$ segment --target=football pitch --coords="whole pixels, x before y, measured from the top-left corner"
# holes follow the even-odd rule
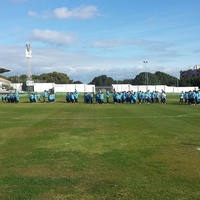
[[[189,200],[200,200],[200,105],[179,105],[178,95],[167,97],[167,104],[101,104],[84,104],[81,98],[78,103],[65,103],[65,95],[58,95],[55,103],[28,103],[28,96],[20,97],[20,104],[0,102],[0,199],[15,199],[24,200],[28,199],[47,200],[55,199],[118,200]]]

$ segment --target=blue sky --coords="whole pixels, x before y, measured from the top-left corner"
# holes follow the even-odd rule
[[[133,78],[138,74],[146,70],[153,73],[159,70],[174,76],[179,77],[179,71],[188,69],[189,67],[200,64],[200,14],[199,10],[200,4],[199,0],[110,0],[42,0],[38,1],[34,0],[0,0],[0,6],[1,10],[0,15],[0,24],[1,28],[0,35],[0,66],[11,69],[11,72],[3,74],[8,76],[26,74],[27,66],[25,51],[27,42],[31,43],[32,54],[31,63],[32,74],[39,74],[52,72],[54,71],[66,73],[69,77],[75,81],[79,80],[86,83],[90,82],[95,76],[106,75],[121,80],[129,78]],[[143,61],[148,61],[145,67]]]

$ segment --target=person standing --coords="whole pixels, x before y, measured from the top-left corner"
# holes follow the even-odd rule
[[[45,103],[48,96],[48,94],[46,90],[44,90],[43,96],[43,100]]]
[[[109,103],[110,92],[107,90],[106,92],[106,96],[107,104]]]
[[[179,94],[180,100],[180,102],[178,103],[183,104],[184,95],[183,91]]]

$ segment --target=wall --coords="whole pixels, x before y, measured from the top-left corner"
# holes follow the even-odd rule
[[[162,85],[150,85],[146,86],[142,85],[138,85],[122,84],[113,84],[113,90],[114,88],[116,92],[127,91],[131,91],[131,90],[136,92],[141,91],[145,92],[146,91],[148,90],[153,91],[159,91],[159,92],[163,90],[167,93],[178,93],[182,91],[184,92],[196,89],[197,90],[198,90],[198,86],[188,87],[177,87]]]
[[[95,85],[78,84],[63,84],[47,83],[34,83],[34,91],[37,92],[43,92],[45,90],[54,89],[55,94],[56,93],[61,92],[74,92],[76,88],[78,92],[94,92],[95,90]]]
[[[141,85],[119,84],[113,84],[112,86],[114,91],[114,88],[116,92],[127,91],[131,91],[131,90],[136,92],[139,91],[148,91],[146,90],[155,91],[159,91],[159,92],[163,90],[168,93],[178,93],[182,91],[184,92],[187,91],[194,90],[194,89],[198,90],[198,86],[192,87],[177,87],[162,85],[147,85],[149,86]],[[34,83],[34,91],[37,92],[42,92],[45,90],[49,91],[47,90],[54,88],[54,91],[55,93],[60,92],[74,92],[74,91],[76,88],[78,92],[95,92],[95,85],[77,84],[65,84],[45,83]],[[22,85],[22,83],[12,83],[11,86],[19,91],[21,91]],[[104,86],[101,87],[104,88]]]

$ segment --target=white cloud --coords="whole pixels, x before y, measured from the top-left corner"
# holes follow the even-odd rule
[[[28,14],[29,16],[34,17],[49,18],[66,19],[71,19],[69,18],[78,19],[88,19],[93,18],[98,15],[98,10],[96,6],[89,5],[87,6],[80,6],[71,10],[66,7],[57,8],[52,11],[46,11],[41,14],[38,13],[33,11],[29,11]]]
[[[55,31],[49,30],[41,30],[35,29],[34,31],[33,29],[31,36],[29,38],[30,40],[35,41],[39,41],[47,43],[56,45],[67,46],[75,43],[76,39],[76,35],[74,33],[64,32]]]
[[[85,83],[91,82],[93,78],[102,75],[106,75],[119,80],[134,78],[138,74],[144,71],[143,59],[144,57],[148,59],[148,64],[146,67],[149,72],[154,73],[157,71],[162,71],[171,75],[179,77],[179,71],[184,68],[182,66],[177,67],[175,63],[166,59],[164,62],[161,62],[159,56],[152,56],[150,60],[146,54],[143,58],[139,57],[127,58],[129,57],[103,57],[102,55],[96,56],[89,55],[85,52],[71,52],[58,48],[43,48],[35,46],[32,42],[32,55],[31,62],[32,74],[38,75],[44,73],[49,73],[55,71],[65,73],[74,81],[79,80]],[[24,43],[24,47],[14,46],[4,46],[0,45],[0,53],[1,66],[12,70],[10,73],[5,73],[6,76],[26,74],[26,67],[27,63],[25,55],[25,50],[26,48]],[[163,63],[162,65],[159,63]]]
[[[28,11],[28,15],[34,17],[38,17],[39,16],[38,13],[37,13],[33,11]]]
[[[92,47],[99,48],[108,48],[124,46],[132,46],[147,47],[151,47],[153,45],[158,45],[158,42],[148,40],[140,39],[114,39],[112,40],[98,40],[93,42]]]
[[[117,40],[109,40],[105,41],[105,40],[94,41],[92,45],[93,47],[98,48],[109,48],[122,46],[127,44],[128,43],[124,40],[120,40],[121,39]]]
[[[65,19],[68,18],[85,19],[87,19],[92,18],[96,16],[98,12],[98,10],[96,6],[88,5],[90,6],[81,6],[76,8],[72,10],[70,10],[66,7],[60,8],[55,9],[54,12],[54,16],[57,18]]]

